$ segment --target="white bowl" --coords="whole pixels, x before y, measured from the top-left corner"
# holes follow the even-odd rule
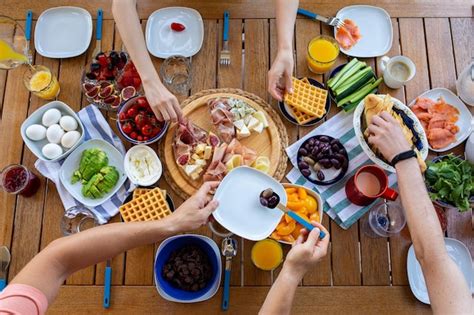
[[[384,161],[375,154],[370,147],[367,142],[364,136],[362,129],[361,118],[363,114],[364,110],[364,100],[362,100],[355,109],[353,117],[353,124],[356,137],[363,150],[374,163],[381,167],[389,172],[395,173],[395,168]],[[420,122],[414,113],[404,104],[399,100],[395,98],[391,97],[392,102],[394,107],[404,112],[409,118],[413,120],[413,127],[415,131],[418,135],[421,141],[421,147],[420,153],[423,160],[426,160],[428,153],[428,148],[429,148],[426,135],[424,130]],[[385,95],[376,95],[384,99]]]
[[[78,201],[84,205],[90,207],[95,207],[105,202],[117,192],[127,179],[123,165],[123,155],[113,146],[104,140],[98,139],[92,139],[85,142],[69,155],[62,165],[60,170],[59,177],[61,182],[71,195]],[[91,199],[83,196],[81,190],[83,185],[80,180],[74,184],[71,184],[71,178],[74,172],[78,169],[83,151],[92,148],[99,148],[107,154],[110,166],[114,166],[117,170],[119,174],[119,178],[114,188],[102,197],[95,199]]]
[[[141,186],[150,186],[157,182],[160,178],[162,174],[162,164],[156,153],[153,149],[146,145],[141,144],[134,146],[128,150],[125,156],[124,161],[124,166],[125,172],[132,183]],[[130,155],[141,150],[145,150],[150,153],[157,164],[159,171],[151,178],[147,180],[141,180],[132,175],[130,169],[131,168],[130,161]]]
[[[52,101],[42,106],[34,112],[25,120],[21,126],[21,135],[25,143],[30,150],[37,157],[41,160],[50,162],[54,162],[62,159],[69,155],[72,151],[78,147],[84,138],[84,129],[83,125],[81,121],[75,112],[66,104],[60,101]],[[69,115],[73,117],[78,123],[77,131],[80,132],[81,136],[74,146],[67,150],[65,150],[63,154],[58,157],[54,159],[48,159],[43,155],[42,150],[43,146],[49,143],[48,139],[44,139],[39,141],[33,141],[26,136],[26,129],[30,126],[34,124],[42,125],[42,117],[44,113],[48,110],[54,108],[58,109],[61,113],[61,115]]]

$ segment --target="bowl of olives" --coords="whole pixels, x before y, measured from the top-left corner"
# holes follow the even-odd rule
[[[347,151],[339,140],[327,135],[316,135],[305,140],[298,150],[297,157],[297,165],[300,172],[306,179],[315,184],[322,185],[331,185],[343,178],[347,171],[348,170],[349,162]]]

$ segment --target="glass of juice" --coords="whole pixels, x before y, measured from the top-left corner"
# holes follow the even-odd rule
[[[46,100],[52,100],[56,98],[60,92],[60,88],[59,83],[56,77],[47,67],[40,65],[34,66],[29,66],[25,72],[23,78],[24,83],[27,89],[34,94],[39,97]]]
[[[251,252],[251,259],[253,263],[257,268],[268,271],[275,269],[280,265],[283,260],[283,252],[281,244],[271,239],[266,239],[256,242],[253,246]]]
[[[94,227],[99,225],[98,219],[93,212],[86,208],[82,206],[75,206],[66,210],[64,215],[61,220],[60,227],[62,232],[65,236],[77,233]]]
[[[9,17],[0,15],[0,69],[3,69],[7,70],[15,68],[23,64],[27,64],[31,61],[31,57],[28,52],[27,47],[27,42],[23,28],[16,21]]]
[[[321,74],[326,72],[330,70],[334,64],[339,54],[339,46],[335,39],[331,37],[323,35],[319,35],[311,40],[308,45],[307,52],[307,58],[308,68],[314,73]]]
[[[16,164],[12,164],[5,167],[0,173],[0,183],[2,190],[8,193],[15,194],[19,194],[25,197],[29,197],[33,195],[39,188],[40,182],[37,176],[26,168],[25,166]]]

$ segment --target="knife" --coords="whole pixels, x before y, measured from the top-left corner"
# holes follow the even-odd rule
[[[6,286],[6,281],[7,271],[11,258],[10,252],[6,246],[1,246],[0,249],[0,291],[4,291],[3,290]]]
[[[32,62],[32,54],[30,48],[31,32],[32,24],[32,20],[33,14],[31,10],[29,10],[27,11],[26,22],[25,34],[26,42],[26,52],[30,65]]]
[[[98,9],[97,12],[96,32],[96,45],[93,52],[93,59],[98,54],[103,51],[102,50],[101,46],[102,32],[103,12],[102,9]]]
[[[103,307],[107,309],[108,308],[110,307],[110,303],[111,283],[111,274],[112,272],[111,261],[109,258],[106,263],[105,273],[104,286],[104,292]]]

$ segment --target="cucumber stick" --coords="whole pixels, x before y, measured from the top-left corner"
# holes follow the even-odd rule
[[[331,88],[333,91],[335,90],[344,83],[345,83],[345,81],[353,75],[366,66],[366,63],[364,62],[358,62],[348,71],[343,74],[339,80],[335,83],[333,85]]]
[[[359,62],[357,58],[354,58],[348,63],[332,78],[328,80],[328,87],[334,90],[333,85],[337,83],[346,72],[347,72],[355,65]]]
[[[338,95],[349,86],[351,85],[361,77],[369,71],[371,71],[371,69],[370,67],[366,67],[355,73],[339,86],[337,89],[333,90],[333,93],[337,95]]]
[[[382,77],[372,83],[368,83],[361,88],[361,89],[354,93],[346,97],[340,101],[338,103],[338,107],[342,106],[348,103],[353,103],[358,100],[360,100],[370,93],[373,90],[382,82],[383,78]]]
[[[371,68],[367,67],[360,71],[355,74],[350,78],[342,85],[335,90],[334,93],[339,100],[351,94],[361,87],[365,85],[366,82],[375,77],[375,76]]]
[[[346,103],[343,107],[344,111],[347,112],[348,112],[354,109],[360,102],[361,101],[366,97],[364,96],[360,99],[350,103]],[[366,95],[374,93],[378,90],[376,88],[372,90]]]
[[[367,74],[357,82],[353,85],[351,86],[339,95],[336,97],[336,101],[340,101],[349,96],[355,93],[360,89],[367,85],[367,84],[371,84],[375,82],[376,80],[373,75],[369,73],[370,74]]]

